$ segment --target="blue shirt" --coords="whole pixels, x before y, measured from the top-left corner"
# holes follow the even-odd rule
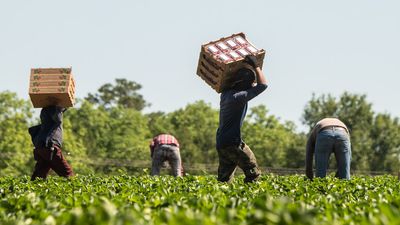
[[[50,147],[54,144],[62,148],[62,140],[63,142],[62,133],[62,124],[63,114],[64,108],[55,106],[49,106],[42,109],[40,114],[41,124],[40,129],[35,139],[34,143],[35,147]]]
[[[261,93],[267,88],[267,84],[257,84],[257,85],[245,91],[228,90],[222,93],[220,99],[219,127],[217,131],[216,138],[216,145],[217,149],[219,149],[228,146],[238,146],[242,142],[241,133],[241,127],[246,114],[248,105],[247,102],[249,101]]]

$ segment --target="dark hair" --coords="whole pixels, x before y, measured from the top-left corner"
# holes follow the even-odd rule
[[[236,90],[246,90],[252,87],[252,85],[254,82],[256,78],[255,72],[252,70],[248,68],[241,68],[234,74],[235,78],[234,81],[231,87]]]

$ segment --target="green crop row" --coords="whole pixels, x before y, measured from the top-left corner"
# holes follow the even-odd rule
[[[182,178],[175,178],[167,176],[156,177],[119,175],[107,177],[95,176],[78,176],[70,180],[54,177],[45,180],[29,181],[28,177],[15,178],[9,177],[0,177],[0,224],[8,225],[21,224],[122,224],[170,224],[178,225],[205,224],[231,225],[252,224],[400,224],[400,187],[398,179],[392,176],[366,177],[354,177],[348,181],[335,179],[331,177],[310,181],[301,176],[284,176],[264,175],[258,183],[246,184],[238,177],[232,183],[226,184],[217,182],[214,176],[189,176]]]

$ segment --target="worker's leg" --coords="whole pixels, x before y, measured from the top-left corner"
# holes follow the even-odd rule
[[[315,159],[316,177],[325,177],[326,175],[329,164],[329,158],[334,146],[334,140],[333,131],[329,129],[321,131],[317,136],[315,147]]]
[[[172,175],[175,176],[182,176],[181,159],[179,149],[178,147],[169,145],[168,147],[168,151],[167,158],[172,170]]]
[[[239,145],[238,152],[238,164],[245,174],[245,182],[251,182],[255,180],[261,175],[261,171],[258,167],[255,156],[251,149],[244,143],[242,143],[240,147]]]
[[[41,149],[35,148],[34,151],[34,158],[36,161],[35,167],[32,175],[31,178],[32,181],[39,177],[44,179],[46,178],[48,174],[50,169],[50,165],[47,160],[44,159],[42,155],[46,155],[45,153],[39,154],[41,150],[42,151],[46,151],[46,149]]]
[[[155,147],[152,159],[152,164],[151,175],[154,176],[159,175],[160,173],[161,168],[166,158],[165,156],[165,152],[160,146],[156,148]]]
[[[54,152],[52,153],[53,155],[50,160],[51,166],[51,167],[59,176],[66,177],[70,177],[74,175],[72,168],[63,156],[62,151],[62,149],[57,146],[54,146]]]
[[[336,139],[334,152],[335,154],[338,169],[336,175],[338,178],[345,179],[350,179],[350,174],[351,152],[351,145],[350,138],[347,132],[340,130],[336,130],[335,133]]]
[[[219,161],[218,174],[218,181],[225,182],[230,182],[232,179],[235,171],[238,164],[237,153],[237,147],[235,146],[229,146],[231,147],[227,147],[219,149],[218,150]]]

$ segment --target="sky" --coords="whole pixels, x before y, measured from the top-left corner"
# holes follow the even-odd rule
[[[247,1],[229,0],[204,0],[200,1],[180,0],[159,1],[153,0],[140,1],[136,0],[0,0],[0,91],[8,90],[17,93],[19,97],[29,99],[28,92],[30,68],[47,67],[72,67],[77,86],[77,97],[82,98],[98,89],[103,84],[112,82],[117,78],[124,78],[137,82],[143,86],[140,92],[151,105],[145,112],[161,111],[168,112],[174,111],[198,100],[203,100],[217,109],[219,105],[219,95],[203,82],[196,74],[198,60],[201,44],[243,31],[253,44],[267,51],[263,69],[269,83],[268,89],[249,103],[250,107],[262,104],[266,105],[270,112],[284,121],[293,121],[302,130],[301,117],[305,106],[313,94],[331,94],[338,97],[345,91],[357,94],[366,94],[375,111],[389,113],[396,117],[400,115],[400,105],[398,99],[400,95],[400,0],[337,0],[333,1],[317,0],[251,0]]]

